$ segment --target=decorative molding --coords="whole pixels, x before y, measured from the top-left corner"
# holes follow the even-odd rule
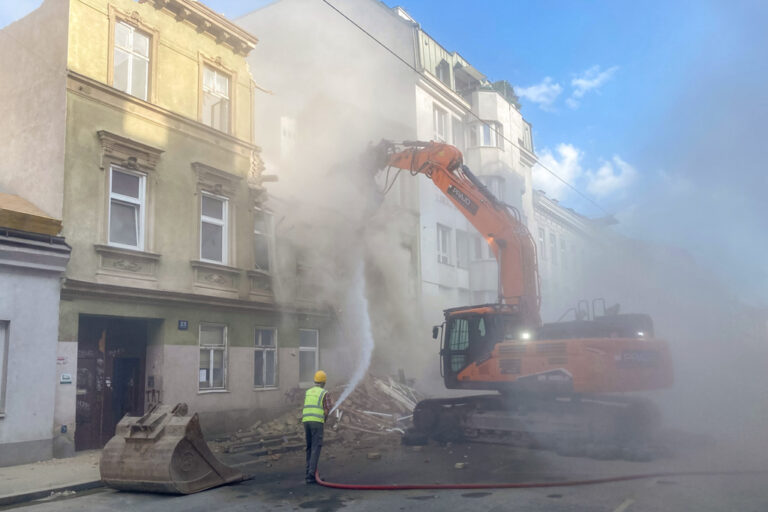
[[[253,311],[272,312],[284,314],[299,314],[324,318],[334,317],[335,313],[331,307],[318,308],[312,303],[302,304],[298,301],[279,305],[274,302],[259,301],[229,297],[220,297],[195,293],[129,286],[121,283],[101,283],[65,278],[62,283],[61,299],[68,300],[87,299],[106,302],[131,303],[146,305],[169,306],[190,306],[212,308],[219,308],[224,311]]]
[[[115,163],[125,168],[139,170],[147,172],[154,170],[164,150],[158,149],[122,136],[101,129],[97,134],[101,143],[102,155],[100,168],[103,170],[108,167],[109,163]]]
[[[194,286],[197,288],[205,288],[228,293],[237,293],[239,289],[240,269],[222,265],[195,260],[190,262],[194,272]]]
[[[101,244],[97,244],[93,247],[100,257],[98,274],[103,275],[109,275],[126,278],[134,278],[143,281],[155,281],[156,265],[160,258],[160,254],[121,248]]]
[[[246,57],[258,42],[258,39],[222,16],[213,11],[201,3],[193,0],[138,0],[142,3],[148,3],[158,9],[169,11],[177,20],[192,24],[199,33],[206,33],[213,37],[219,44],[225,44],[233,49],[236,54]]]
[[[203,189],[220,195],[231,197],[235,195],[242,177],[236,175],[200,162],[193,162],[191,166],[198,176],[198,182]]]
[[[270,273],[258,270],[248,270],[246,273],[249,278],[249,293],[260,295],[273,295],[273,278]]]

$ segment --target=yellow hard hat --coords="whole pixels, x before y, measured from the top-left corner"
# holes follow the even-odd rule
[[[327,380],[327,376],[325,372],[321,370],[319,370],[315,373],[314,378],[314,382],[321,383],[325,383]]]

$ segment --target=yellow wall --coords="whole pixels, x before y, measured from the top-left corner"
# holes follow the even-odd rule
[[[234,135],[243,140],[252,141],[251,128],[251,77],[244,57],[235,53],[230,47],[218,43],[210,34],[198,32],[194,25],[186,21],[179,21],[169,12],[157,9],[148,3],[139,3],[134,0],[71,0],[69,19],[69,37],[68,66],[70,70],[107,84],[109,75],[110,5],[118,12],[128,16],[136,12],[142,26],[150,28],[158,39],[155,43],[156,55],[152,55],[156,72],[151,78],[154,101],[148,99],[157,105],[189,118],[199,120],[198,107],[201,92],[200,75],[201,57],[219,62],[222,68],[234,72],[231,87],[233,97],[232,112],[234,119]]]

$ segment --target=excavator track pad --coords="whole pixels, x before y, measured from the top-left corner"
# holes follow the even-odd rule
[[[247,479],[244,474],[219,462],[210,450],[204,439],[197,414],[189,415],[187,405],[181,402],[174,406],[157,404],[141,417],[126,416],[117,424],[116,434],[103,449],[100,465],[101,478],[106,485],[121,490],[179,494],[189,494]]]

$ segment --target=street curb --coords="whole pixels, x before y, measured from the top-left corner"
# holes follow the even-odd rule
[[[36,491],[15,495],[0,497],[0,507],[14,505],[47,497],[54,493],[69,491],[80,491],[103,487],[104,483],[100,480],[96,480],[82,483]]]

